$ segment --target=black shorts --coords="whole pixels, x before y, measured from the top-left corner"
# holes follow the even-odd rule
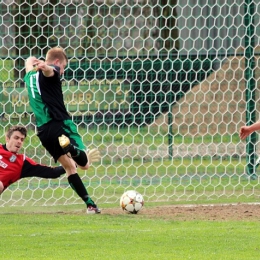
[[[72,144],[76,147],[81,150],[85,150],[85,147],[82,141],[82,137],[78,134],[77,129],[74,123],[69,119],[70,120],[58,121],[53,120],[37,128],[37,135],[39,138],[42,144],[51,155],[54,158],[55,164],[60,156],[65,154],[59,143],[58,138],[60,136],[64,134],[66,136],[70,139],[71,144]]]

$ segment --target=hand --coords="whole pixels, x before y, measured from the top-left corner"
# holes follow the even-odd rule
[[[244,139],[251,134],[252,131],[251,131],[249,126],[245,126],[241,127],[239,134],[240,138],[243,139]]]
[[[53,67],[49,66],[45,61],[41,60],[37,60],[36,62],[35,60],[35,63],[37,70],[41,70],[44,76],[46,77],[50,77],[54,75],[54,72]]]
[[[26,60],[25,65],[26,73],[27,73],[32,70],[36,69],[36,67],[35,67],[39,61],[36,57],[32,56],[30,57]]]
[[[35,60],[34,65],[36,65],[38,69],[43,70],[44,71],[48,69],[50,67],[44,62],[46,61],[40,60]]]
[[[100,153],[96,148],[90,150],[89,151],[88,149],[87,154],[89,165],[93,163],[94,162],[99,162],[101,158]]]
[[[29,56],[31,57],[27,58],[26,62],[31,64],[32,65],[36,65],[36,64],[39,60],[34,56]]]

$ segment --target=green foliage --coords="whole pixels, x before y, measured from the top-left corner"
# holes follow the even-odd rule
[[[13,83],[14,77],[13,72],[14,62],[11,60],[1,60],[0,58],[0,87],[2,82],[8,85],[12,86],[15,84]]]

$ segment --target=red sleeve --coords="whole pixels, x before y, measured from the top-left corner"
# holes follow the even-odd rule
[[[37,165],[37,163],[33,160],[30,158],[26,156],[25,157],[25,161],[27,161],[32,165]]]

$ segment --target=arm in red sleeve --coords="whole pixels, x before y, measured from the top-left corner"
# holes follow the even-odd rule
[[[48,179],[49,178],[53,179],[58,178],[62,175],[65,174],[65,171],[63,167],[62,166],[54,167],[47,166],[39,164],[38,164],[31,159],[27,157],[26,157],[23,165],[21,174],[21,178],[32,177],[37,177],[44,178]]]

